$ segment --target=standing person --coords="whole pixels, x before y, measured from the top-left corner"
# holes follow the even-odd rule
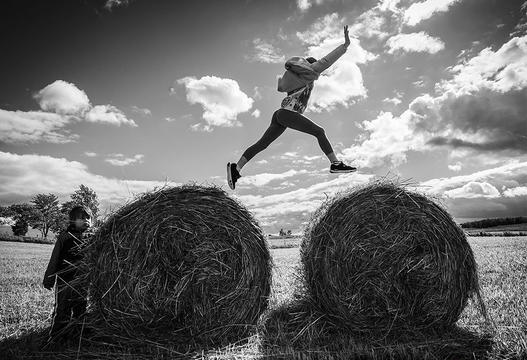
[[[82,254],[80,251],[85,244],[87,231],[92,225],[92,212],[88,207],[79,205],[72,208],[69,214],[69,225],[66,230],[59,235],[54,246],[51,257],[44,276],[43,285],[46,289],[51,290],[55,284],[55,304],[52,324],[49,336],[51,340],[67,325],[72,318],[77,318],[85,313],[87,303],[86,299],[86,295],[83,289],[76,289],[70,284],[76,277],[77,273],[76,268],[82,258]]]
[[[311,57],[306,58],[294,57],[288,60],[285,65],[286,71],[278,82],[278,91],[287,93],[281,104],[281,108],[275,111],[272,117],[271,123],[261,138],[253,145],[247,148],[237,163],[227,163],[227,178],[230,188],[234,190],[237,180],[241,177],[240,172],[247,162],[260,152],[266,148],[289,127],[316,137],[321,148],[331,163],[330,168],[330,173],[347,173],[356,171],[355,167],[349,166],[338,160],[326,135],[324,129],[310,120],[302,114],[306,108],[314,83],[321,73],[328,68],[345,53],[350,43],[348,31],[348,26],[344,26],[344,32],[345,42],[327,55],[318,61]]]

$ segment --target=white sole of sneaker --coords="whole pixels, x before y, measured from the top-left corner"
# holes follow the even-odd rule
[[[227,166],[227,178],[229,187],[233,190],[235,189],[234,184],[232,180],[231,166],[231,163],[228,163]]]
[[[354,170],[330,170],[330,173],[350,173],[358,171],[356,169]]]

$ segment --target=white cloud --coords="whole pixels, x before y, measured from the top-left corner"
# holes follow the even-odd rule
[[[267,195],[245,195],[239,196],[240,200],[254,212],[258,219],[267,220],[275,219],[278,216],[282,217],[287,216],[291,217],[296,213],[307,213],[315,210],[328,197],[338,192],[353,186],[363,184],[373,178],[373,175],[359,174],[346,174],[337,177],[325,182],[318,182],[314,185],[282,193]],[[288,222],[292,219],[288,217]],[[305,216],[301,219],[305,220]]]
[[[241,113],[249,111],[253,104],[254,100],[241,91],[236,80],[220,78],[215,76],[205,76],[200,79],[193,77],[186,77],[178,80],[178,83],[184,85],[186,89],[186,95],[187,101],[191,104],[200,104],[203,108],[203,118],[207,124],[202,124],[201,128],[211,130],[216,126],[226,127],[241,126],[241,123],[237,120],[237,116]],[[194,127],[198,130],[198,123]]]
[[[425,0],[425,1],[414,3],[404,12],[404,21],[406,25],[412,26],[416,25],[422,21],[432,17],[435,13],[448,11],[448,8],[454,4],[462,0]]]
[[[170,117],[168,116],[164,118],[165,120],[165,121],[169,122],[173,122],[177,120],[173,117]]]
[[[144,158],[144,154],[137,154],[131,157],[126,157],[125,155],[117,153],[118,154],[110,154],[104,161],[114,166],[118,166],[120,167],[125,166],[142,163]]]
[[[456,171],[456,172],[461,170],[462,169],[462,165],[461,162],[457,162],[454,164],[449,164],[448,167],[450,170],[455,171]]]
[[[513,216],[525,215],[527,209],[527,194],[523,194],[522,188],[527,186],[527,162],[512,161],[507,164],[466,175],[461,175],[448,178],[431,179],[420,184],[421,189],[435,196],[443,196],[443,200],[453,216],[464,218]],[[505,190],[500,196],[498,189],[512,189],[519,188],[516,195]]]
[[[57,80],[38,91],[34,96],[42,110],[62,115],[81,115],[86,111],[90,109],[91,105],[88,97],[84,91],[77,88],[74,84],[61,80]]]
[[[84,121],[106,123],[118,126],[122,124],[136,126],[135,122],[124,115],[119,109],[111,105],[100,105],[92,106],[85,92],[79,89],[73,84],[61,80],[57,80],[36,93],[34,97],[43,111],[8,111],[0,109],[0,141],[12,143],[35,143],[39,142],[64,143],[76,141],[80,136],[73,134],[66,128],[68,124]]]
[[[425,143],[425,139],[422,135],[414,133],[413,124],[413,119],[410,112],[405,112],[399,117],[394,117],[391,112],[381,112],[376,119],[369,121],[364,121],[360,124],[363,129],[369,132],[369,137],[364,139],[360,144],[351,146],[342,151],[344,158],[361,167],[377,167],[382,165],[387,162],[396,167],[406,162],[406,153],[411,150],[419,150],[423,149]]]
[[[97,155],[97,153],[96,152],[92,152],[86,151],[84,154],[88,157],[96,157]]]
[[[91,173],[85,164],[75,161],[70,161],[66,159],[40,155],[21,155],[5,152],[0,152],[0,198],[0,202],[4,204],[17,203],[30,200],[36,193],[56,193],[62,201],[68,200],[69,196],[81,183],[94,189],[98,195],[103,208],[118,206],[130,200],[136,195],[146,191],[150,191],[157,187],[165,186],[166,182],[158,181],[124,180],[106,177]]]
[[[485,49],[473,58],[451,68],[452,78],[436,84],[437,97],[426,93],[414,99],[400,116],[382,112],[376,120],[362,122],[362,128],[367,131],[359,138],[360,143],[342,151],[347,158],[367,167],[379,166],[389,161],[394,167],[404,162],[408,151],[426,151],[440,147],[452,150],[451,155],[464,167],[473,165],[477,157],[484,153],[498,162],[501,156],[501,161],[527,153],[527,128],[524,115],[527,111],[527,41],[526,37],[512,39],[496,51]],[[461,150],[465,150],[462,156],[456,156]]]
[[[121,6],[125,6],[129,4],[130,0],[107,0],[104,7],[105,8],[110,11],[114,8]]]
[[[296,0],[297,5],[298,9],[302,12],[304,12],[310,9],[314,4],[319,5],[323,4],[325,2],[329,0]]]
[[[146,108],[142,108],[134,105],[133,107],[132,105],[132,111],[136,113],[138,113],[144,116],[150,116],[152,113],[150,109]]]
[[[387,53],[393,54],[398,51],[409,52],[427,52],[431,54],[437,53],[439,51],[444,49],[445,45],[439,38],[433,37],[422,31],[417,33],[399,34],[392,36],[387,40],[386,45],[389,48]]]
[[[526,196],[527,198],[527,186],[518,186],[518,187],[507,189],[503,192],[503,195],[506,197],[513,197]]]
[[[261,114],[260,110],[259,109],[255,109],[251,114],[251,116],[256,117],[254,118],[259,118]]]
[[[105,123],[117,126],[124,125],[128,125],[133,127],[137,127],[137,124],[132,119],[128,119],[124,113],[113,105],[96,105],[89,110],[85,115],[85,119],[89,122],[100,123]]]
[[[496,92],[503,93],[522,89],[527,87],[527,34],[526,36],[513,38],[503,45],[496,51],[486,48],[480,51],[478,55],[451,68],[451,73],[454,75],[452,80],[442,82],[439,87],[444,91],[449,90],[458,95],[470,93],[483,89],[487,89]]]
[[[38,111],[31,111],[27,112],[19,111],[8,111],[0,109],[0,141],[11,143],[35,143],[39,142],[62,143],[72,142],[78,139],[78,135],[72,134],[63,128],[71,122],[72,118],[68,116]]]
[[[403,102],[399,99],[400,98],[395,97],[391,98],[387,98],[383,99],[383,102],[390,103],[394,105],[398,105]]]
[[[246,59],[259,62],[268,63],[281,63],[285,62],[285,57],[280,50],[275,47],[271,44],[259,38],[253,39],[254,51],[253,55],[246,56]]]
[[[521,184],[527,180],[527,162],[521,162],[511,161],[510,163],[497,167],[476,172],[471,174],[454,176],[447,178],[431,179],[420,184],[428,193],[440,195],[453,189],[459,188],[471,182],[488,183],[492,184],[496,189],[500,188],[504,185],[508,186]]]
[[[295,176],[299,174],[306,174],[308,170],[301,170],[299,171],[292,169],[286,172],[282,173],[263,173],[255,175],[241,177],[238,184],[243,185],[250,185],[259,187],[265,185],[269,184],[271,182],[276,180],[280,180],[288,178]]]
[[[313,23],[309,27],[306,31],[296,33],[297,37],[304,43],[309,44],[318,44],[330,37],[335,37],[337,34],[342,40],[342,27],[344,24],[340,18],[338,13],[334,12],[335,13],[328,14],[318,19]]]
[[[472,181],[459,188],[455,188],[444,192],[444,196],[445,195],[451,198],[464,198],[468,199],[473,198],[495,198],[500,196],[499,191],[492,185],[487,182],[480,182]]]
[[[381,11],[386,11],[397,12],[398,10],[397,6],[400,2],[402,0],[381,0],[378,6]]]

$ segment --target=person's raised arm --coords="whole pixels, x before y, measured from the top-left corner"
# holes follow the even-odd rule
[[[335,49],[321,59],[311,64],[311,68],[315,71],[320,74],[321,73],[328,68],[342,56],[346,51],[350,43],[348,28],[347,24],[344,28],[344,44],[340,45]]]

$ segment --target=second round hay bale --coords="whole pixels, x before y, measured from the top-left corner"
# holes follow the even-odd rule
[[[154,339],[191,337],[196,340],[215,343],[224,339],[243,336],[253,328],[262,312],[267,308],[271,277],[271,260],[266,241],[256,221],[245,208],[219,188],[185,185],[148,193],[119,210],[107,220],[95,235],[85,261],[91,284],[90,290],[95,317],[124,337],[145,337]]]
[[[473,253],[464,233],[447,212],[427,197],[408,191],[403,187],[387,181],[382,181],[340,194],[325,204],[315,213],[307,230],[301,248],[301,258],[306,280],[307,289],[318,307],[344,326],[359,331],[388,331],[400,328],[413,328],[446,327],[455,323],[472,295],[477,294],[480,299],[476,265]]]

